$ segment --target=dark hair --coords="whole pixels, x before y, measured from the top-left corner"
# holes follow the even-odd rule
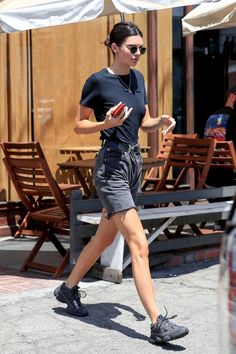
[[[103,42],[106,46],[111,47],[111,44],[114,43],[118,46],[121,46],[124,42],[127,37],[132,36],[138,36],[136,35],[143,37],[142,31],[138,28],[139,27],[131,22],[127,22],[123,21],[116,24],[115,24],[113,28],[108,36],[107,40]]]

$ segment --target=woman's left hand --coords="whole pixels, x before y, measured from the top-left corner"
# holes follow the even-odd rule
[[[106,116],[104,122],[105,129],[112,128],[117,126],[121,126],[124,122],[129,116],[133,109],[134,108],[129,108],[129,110],[127,106],[125,106],[123,112],[117,117],[113,117],[113,115],[112,115],[114,111],[117,107],[119,105],[117,105],[113,107],[106,113]]]
[[[163,130],[162,131],[163,134],[167,134],[172,132],[176,125],[176,122],[174,118],[168,115],[163,114],[161,117],[163,124],[163,125],[167,126],[167,128]]]

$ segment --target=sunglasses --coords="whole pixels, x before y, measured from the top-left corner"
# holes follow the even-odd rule
[[[126,46],[126,47],[130,52],[132,54],[136,54],[138,51],[139,50],[141,55],[145,54],[146,50],[146,47],[142,46],[140,47],[136,46],[132,45],[134,46]]]

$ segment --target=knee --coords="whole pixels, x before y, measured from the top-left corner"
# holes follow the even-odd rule
[[[133,259],[134,258],[140,258],[144,259],[148,258],[149,254],[149,250],[147,240],[143,240],[141,241],[137,241],[130,246],[130,251]]]

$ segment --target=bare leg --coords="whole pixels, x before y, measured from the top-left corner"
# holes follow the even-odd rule
[[[100,256],[104,249],[112,243],[117,233],[117,228],[112,219],[108,220],[105,216],[105,213],[103,209],[101,222],[94,237],[91,240],[85,247],[78,258],[74,267],[71,273],[66,282],[66,286],[70,288],[78,284],[87,272]]]
[[[143,229],[141,222],[135,209],[131,209],[124,213],[118,213],[113,216],[112,219],[114,221],[118,228],[125,238],[130,250],[132,259],[132,268],[135,284],[140,298],[142,303],[150,318],[152,323],[155,323],[160,312],[155,300],[153,285],[150,272],[148,254],[148,246],[146,236]]]

